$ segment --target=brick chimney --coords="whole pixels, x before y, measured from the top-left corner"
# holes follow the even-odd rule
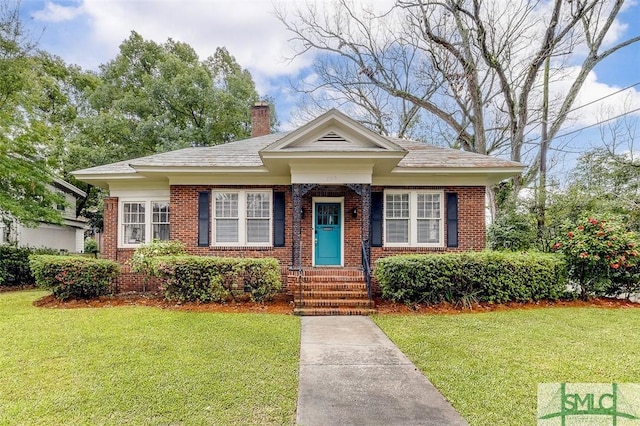
[[[256,102],[252,108],[252,132],[251,137],[263,136],[271,133],[270,128],[270,113],[269,104],[266,102]]]

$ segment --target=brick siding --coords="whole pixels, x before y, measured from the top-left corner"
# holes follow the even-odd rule
[[[287,283],[288,270],[292,262],[292,214],[285,214],[285,247],[198,247],[198,193],[216,188],[231,188],[227,186],[195,185],[171,185],[170,190],[170,238],[184,242],[190,254],[199,255],[234,257],[272,257],[278,259],[282,267],[283,283]],[[410,190],[431,189],[458,193],[458,248],[402,247],[371,247],[371,265],[379,258],[402,253],[432,253],[436,252],[482,250],[486,245],[485,226],[485,187],[395,187],[392,189],[406,189]],[[359,267],[361,263],[361,200],[359,195],[344,186],[323,186],[314,189],[304,196],[302,201],[303,215],[301,228],[302,232],[302,263],[304,267],[311,267],[314,240],[312,232],[312,201],[314,197],[344,197],[344,267]],[[137,274],[131,273],[126,265],[134,250],[130,248],[117,248],[118,212],[118,198],[108,196],[104,201],[104,236],[102,254],[104,258],[116,260],[123,265],[123,274],[119,277],[117,285],[120,291],[142,290],[144,280]],[[234,189],[273,189],[273,191],[285,192],[285,212],[292,212],[291,186],[235,186]],[[156,290],[159,286],[155,280],[147,284],[147,290]],[[371,191],[383,191],[384,187],[373,187]],[[359,214],[354,218],[351,213],[355,207]],[[444,242],[447,237],[445,225]]]

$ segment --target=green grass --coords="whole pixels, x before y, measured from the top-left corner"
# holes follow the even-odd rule
[[[640,309],[563,308],[532,309],[473,314],[413,316],[378,316],[373,319],[445,396],[471,425],[531,425],[536,423],[537,385],[541,383],[567,382],[584,383],[640,382]]]
[[[263,314],[228,314],[183,312],[144,307],[92,308],[72,310],[36,308],[30,303],[45,294],[39,290],[0,294],[0,424],[98,424],[182,425],[219,424],[291,424],[295,422],[300,326],[299,317]]]

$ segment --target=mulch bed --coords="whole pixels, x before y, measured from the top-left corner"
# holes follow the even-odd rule
[[[28,285],[8,286],[0,286],[0,293],[7,292],[20,291],[25,290],[29,290],[37,288],[35,284],[32,284]]]
[[[147,306],[160,308],[204,312],[249,313],[264,313],[293,314],[293,297],[283,294],[277,295],[272,302],[258,303],[247,300],[231,301],[227,303],[204,303],[167,301],[158,293],[124,293],[111,296],[104,296],[97,299],[87,300],[72,300],[61,301],[50,295],[45,296],[37,300],[33,304],[38,307],[71,309],[75,308],[127,306]]]
[[[125,306],[146,306],[169,309],[205,312],[245,313],[258,313],[293,314],[294,303],[292,296],[284,294],[277,295],[273,301],[264,303],[257,303],[246,300],[233,301],[223,304],[219,303],[171,302],[164,299],[160,293],[125,293],[117,295],[101,297],[93,300],[75,300],[59,301],[51,295],[45,296],[35,301],[33,305],[45,308],[58,308],[71,309],[75,308]],[[588,301],[577,300],[545,301],[522,303],[490,304],[486,303],[478,304],[473,304],[471,308],[444,303],[433,306],[423,305],[409,305],[378,299],[375,304],[379,314],[413,315],[438,314],[451,314],[472,313],[518,309],[556,308],[567,307],[593,307],[615,309],[640,309],[640,303],[634,303],[623,299],[595,298]]]
[[[578,300],[571,300],[524,302],[511,302],[503,304],[483,303],[477,303],[473,304],[469,307],[447,303],[441,303],[437,305],[409,305],[382,300],[376,301],[376,306],[378,313],[385,314],[413,315],[436,314],[451,314],[472,313],[521,309],[557,308],[568,307],[593,307],[615,309],[640,309],[640,303],[635,303],[625,299],[601,298],[593,298],[588,301]]]

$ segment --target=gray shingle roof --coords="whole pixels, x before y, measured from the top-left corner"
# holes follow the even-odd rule
[[[135,169],[130,166],[200,167],[259,167],[263,164],[258,152],[288,133],[277,133],[208,147],[192,147],[119,162],[76,171],[75,174],[118,174],[135,173]]]
[[[485,155],[431,145],[422,142],[406,140],[395,138],[387,138],[400,146],[407,151],[407,155],[398,163],[398,167],[405,168],[490,168],[515,167],[523,167],[520,163]]]
[[[262,167],[263,163],[259,152],[290,133],[284,132],[212,146],[188,148],[90,168],[73,172],[78,175],[101,175],[128,174],[137,173],[133,168],[137,166],[160,167],[201,167],[205,168],[252,167]],[[499,168],[522,167],[519,163],[488,156],[435,146],[416,141],[411,141],[395,138],[386,138],[400,147],[408,153],[398,164],[399,168]],[[358,148],[345,150],[345,152],[360,151],[367,151],[367,149]],[[299,151],[295,149],[286,149],[282,152],[290,152]],[[368,151],[380,151],[380,149],[371,149]]]

